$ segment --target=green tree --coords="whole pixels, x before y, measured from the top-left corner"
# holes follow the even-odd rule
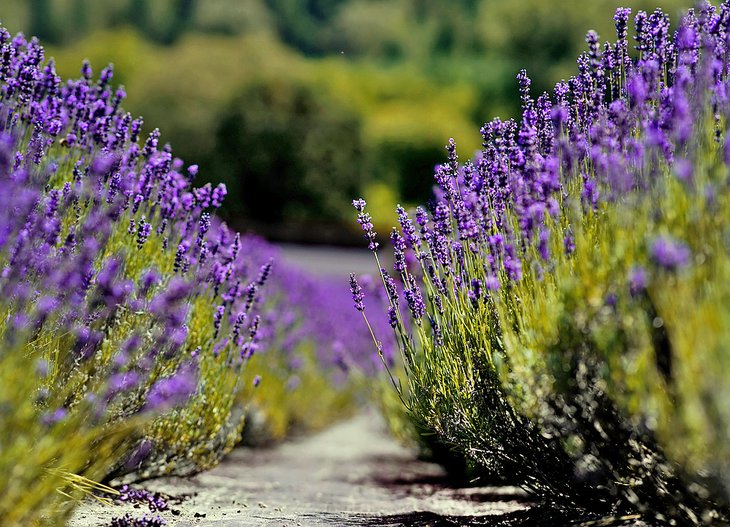
[[[329,51],[323,41],[327,25],[334,17],[342,5],[348,3],[350,0],[266,0],[266,5],[272,13],[282,40],[307,54],[318,55]]]
[[[73,0],[71,7],[71,17],[73,24],[74,31],[80,35],[86,34],[89,28],[89,23],[88,6],[86,0]]]
[[[30,0],[30,34],[37,37],[47,43],[57,42],[59,38],[59,32],[56,24],[51,0]]]
[[[174,43],[182,34],[190,28],[194,17],[197,4],[197,0],[175,0],[172,9],[170,26],[162,41],[168,44]]]
[[[219,127],[214,160],[232,195],[228,200],[229,211],[258,221],[307,220],[342,220],[349,212],[349,202],[360,190],[362,175],[362,146],[359,121],[357,117],[323,97],[312,88],[302,83],[277,79],[273,81],[259,81],[247,87],[228,109]]]
[[[130,23],[138,29],[141,33],[146,34],[150,31],[150,21],[148,0],[130,0],[127,16]]]

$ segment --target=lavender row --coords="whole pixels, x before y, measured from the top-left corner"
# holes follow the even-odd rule
[[[507,476],[551,504],[600,516],[622,516],[693,524],[721,522],[728,497],[724,457],[730,443],[727,432],[729,394],[716,383],[726,384],[728,338],[723,296],[728,255],[726,210],[728,157],[730,3],[717,8],[705,2],[685,15],[674,32],[662,10],[635,14],[633,42],[629,42],[630,10],[616,10],[617,40],[602,44],[594,31],[587,34],[588,51],[578,58],[578,74],[534,99],[526,71],[518,75],[522,120],[493,120],[482,127],[483,149],[462,164],[451,140],[447,160],[435,170],[435,200],[412,215],[398,207],[399,225],[391,234],[394,269],[380,271],[392,326],[402,353],[406,379],[403,389],[390,372],[412,418],[498,476]],[[377,238],[363,200],[354,202],[369,248],[378,256]],[[351,287],[356,309],[363,311],[361,289],[354,280]],[[716,368],[722,371],[709,380],[703,372]]]
[[[331,288],[272,261],[277,252],[265,242],[232,231],[214,215],[227,194],[225,185],[195,187],[198,168],[175,157],[170,146],[161,144],[158,129],[142,138],[143,122],[123,110],[124,90],[112,86],[113,70],[108,66],[96,79],[86,62],[80,79],[62,82],[38,41],[0,31],[0,336],[0,406],[10,408],[0,416],[0,472],[15,475],[0,482],[0,510],[9,524],[27,524],[50,513],[61,523],[73,504],[59,499],[56,489],[73,492],[80,477],[98,481],[113,478],[131,480],[160,474],[196,472],[213,465],[239,441],[251,388],[265,394],[266,381],[248,367],[256,355],[264,364],[285,360],[295,367],[304,345],[316,349],[315,364],[334,391],[338,375],[354,366],[370,372],[370,365],[356,353],[358,341],[350,336],[350,324],[329,296]]]

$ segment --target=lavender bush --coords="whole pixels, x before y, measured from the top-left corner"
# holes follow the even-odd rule
[[[635,13],[633,44],[628,41],[630,10],[616,10],[617,41],[602,43],[593,31],[587,34],[588,51],[578,58],[578,74],[534,100],[526,72],[518,76],[522,109],[521,122],[495,120],[482,127],[483,149],[472,159],[460,164],[453,141],[448,145],[448,161],[436,169],[435,201],[411,215],[399,208],[399,227],[392,232],[394,271],[380,271],[389,300],[388,311],[402,355],[405,383],[393,380],[411,418],[497,475],[507,475],[548,503],[585,514],[672,524],[704,524],[727,521],[730,433],[728,273],[730,269],[728,189],[730,92],[728,88],[730,2],[717,8],[705,2],[687,13],[674,32],[665,13]],[[371,249],[377,254],[376,235],[362,199],[354,202]],[[352,294],[360,310],[362,298],[356,282]]]
[[[112,70],[107,67],[96,82],[87,63],[79,80],[62,83],[51,62],[45,62],[40,43],[0,30],[0,289],[1,381],[0,460],[0,513],[7,524],[28,524],[41,519],[61,524],[70,507],[55,490],[74,491],[72,473],[97,480],[130,472],[145,474],[204,468],[213,463],[237,440],[241,419],[232,409],[242,382],[241,368],[254,352],[257,337],[259,293],[268,273],[268,264],[251,259],[238,236],[210,214],[225,196],[225,186],[193,188],[196,166],[184,167],[167,146],[159,147],[157,130],[140,142],[141,121],[120,109],[125,91],[111,88]]]
[[[368,332],[353,330],[353,314],[344,306],[350,298],[331,281],[319,280],[277,262],[277,250],[262,240],[233,232],[213,214],[227,194],[225,185],[193,187],[198,168],[174,157],[168,144],[161,147],[157,129],[141,140],[142,121],[123,111],[124,90],[112,88],[113,69],[105,68],[97,81],[86,62],[80,79],[63,83],[37,40],[14,37],[0,27],[0,309],[0,382],[0,431],[0,488],[0,514],[8,525],[36,523],[63,524],[75,502],[64,498],[98,490],[120,494],[93,481],[133,481],[163,474],[191,474],[216,464],[240,439],[246,412],[258,411],[271,438],[280,439],[296,430],[313,430],[352,410],[358,379],[376,369],[367,353]]]

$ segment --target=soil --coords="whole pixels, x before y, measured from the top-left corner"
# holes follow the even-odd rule
[[[547,518],[531,505],[522,490],[512,487],[451,487],[441,466],[416,459],[415,452],[397,443],[388,436],[377,413],[367,411],[314,436],[293,441],[268,449],[237,448],[216,468],[190,478],[161,478],[145,482],[142,487],[171,497],[169,509],[160,513],[169,526],[181,527],[316,526],[385,526],[550,525],[555,518]],[[77,511],[70,523],[71,527],[104,526],[128,512],[137,518],[150,511],[127,504],[109,506],[87,500]]]

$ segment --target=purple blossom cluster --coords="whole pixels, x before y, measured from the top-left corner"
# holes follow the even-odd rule
[[[449,283],[465,291],[474,304],[509,281],[520,281],[527,265],[549,270],[552,257],[550,240],[552,229],[561,214],[561,205],[573,184],[581,184],[581,206],[586,210],[598,208],[601,203],[625,198],[630,191],[650,189],[662,167],[670,166],[679,181],[692,187],[695,147],[689,139],[705,124],[706,106],[712,107],[716,141],[724,141],[725,161],[730,161],[730,142],[723,128],[730,113],[730,91],[728,84],[730,5],[727,1],[718,8],[705,2],[685,15],[675,33],[670,32],[669,17],[659,9],[649,14],[640,10],[634,17],[636,32],[634,50],[628,39],[631,9],[616,10],[617,41],[600,44],[598,35],[592,31],[585,37],[589,50],[578,58],[578,74],[535,99],[530,92],[530,79],[524,70],[517,76],[523,113],[520,121],[495,119],[482,127],[483,148],[473,158],[460,164],[453,139],[447,146],[447,161],[435,168],[435,199],[427,209],[417,207],[414,220],[402,207],[398,207],[399,228],[391,234],[396,274],[402,277],[403,296],[414,320],[423,318],[421,286],[411,277],[424,275],[433,286],[428,295],[439,306]],[[663,234],[648,242],[647,251],[658,268],[676,270],[692,263],[691,248],[683,241]],[[371,250],[375,251],[373,230],[362,199],[353,202]],[[563,249],[568,256],[576,249],[570,227],[564,232]],[[484,280],[472,280],[474,257],[483,267]],[[392,301],[391,312],[400,308]]]
[[[159,515],[153,516],[147,514],[137,518],[128,513],[121,517],[116,517],[111,520],[109,527],[162,527],[167,525],[167,521],[160,516]]]
[[[664,236],[660,236],[653,241],[651,247],[651,258],[658,267],[670,270],[674,270],[689,265],[691,256],[691,251],[687,245],[670,237]]]
[[[167,509],[168,505],[167,501],[159,494],[142,489],[137,489],[133,488],[128,485],[123,485],[119,490],[120,493],[116,500],[127,503],[139,503],[146,504],[151,512],[163,511]]]
[[[53,373],[39,380],[47,383],[38,400],[50,425],[63,420],[82,401],[93,402],[96,421],[109,422],[143,411],[162,412],[184,404],[198,389],[199,361],[222,355],[233,368],[241,365],[242,358],[253,353],[258,332],[260,295],[271,265],[253,259],[239,236],[213,215],[226,195],[225,185],[193,187],[197,168],[173,156],[170,145],[161,145],[158,129],[142,138],[143,121],[122,110],[125,90],[112,88],[113,69],[107,66],[95,81],[89,63],[84,63],[80,79],[62,82],[37,39],[27,40],[21,33],[14,37],[0,26],[0,298],[7,319],[0,326],[3,349],[16,349],[25,342],[55,339],[59,352],[42,358]],[[208,317],[216,335],[196,339],[200,346],[191,346],[190,327],[193,308],[201,298],[207,307],[194,315]],[[119,336],[114,327],[130,327]]]

